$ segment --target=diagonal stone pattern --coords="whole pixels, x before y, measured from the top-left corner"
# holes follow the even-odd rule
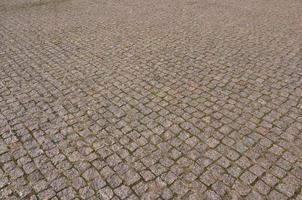
[[[207,199],[302,199],[302,23],[302,2],[295,0],[286,1],[192,0],[151,0],[147,1],[131,0],[93,0],[1,0],[0,8],[0,199]]]

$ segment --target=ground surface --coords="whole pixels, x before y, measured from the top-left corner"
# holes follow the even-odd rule
[[[301,189],[302,175],[302,1],[296,0],[114,0],[0,0],[0,7],[0,182],[0,199],[181,199],[302,199]]]

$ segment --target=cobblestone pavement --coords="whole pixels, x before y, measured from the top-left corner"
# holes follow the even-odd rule
[[[296,0],[109,0],[0,0],[0,199],[230,199],[268,199],[273,200],[302,199],[302,1]]]

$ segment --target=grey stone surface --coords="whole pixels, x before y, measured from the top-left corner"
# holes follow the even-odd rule
[[[0,0],[0,199],[207,199],[301,199],[302,169],[302,2],[297,0],[257,0],[253,1],[243,0],[123,0]]]

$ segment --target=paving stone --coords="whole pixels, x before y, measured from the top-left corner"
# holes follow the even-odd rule
[[[206,192],[207,199],[212,200],[221,200],[221,197],[218,195],[213,191],[210,191],[210,190]]]
[[[55,180],[51,183],[52,189],[53,187],[55,191],[59,191],[66,187],[67,185],[65,178],[60,178]]]
[[[111,187],[106,187],[102,188],[100,191],[99,189],[100,198],[107,199],[111,199],[113,197],[113,193],[112,189],[109,188]]]
[[[266,174],[262,179],[265,183],[272,187],[276,185],[278,183],[278,179],[274,176],[271,174]]]
[[[254,191],[250,192],[252,193],[249,193],[247,197],[246,198],[246,199],[251,200],[261,200],[265,199],[262,195]]]
[[[63,190],[58,193],[58,198],[63,200],[67,200],[74,199],[76,195],[74,190],[71,188],[67,188]]]
[[[112,188],[116,188],[122,184],[122,180],[119,176],[115,175],[112,176],[107,179],[107,183],[108,182],[110,187]]]
[[[128,187],[124,185],[123,185],[118,188],[114,190],[114,193],[122,199],[124,199],[129,196],[131,192],[129,187]]]
[[[237,180],[233,186],[234,189],[242,196],[246,196],[251,190],[248,186],[248,185],[243,184],[238,181]]]
[[[214,183],[215,183],[216,179],[215,181],[215,176],[209,171],[205,172],[200,178],[201,180],[205,185],[209,186]]]
[[[249,170],[257,176],[261,176],[265,171],[264,169],[257,165],[253,165]]]
[[[37,1],[1,0],[0,5],[0,117],[0,199],[214,199],[301,199],[301,172],[302,86],[301,21],[302,3],[298,1],[241,1],[237,0],[209,2],[205,0],[161,1],[113,1],[57,0]]]
[[[256,176],[250,172],[248,171],[244,172],[240,177],[240,179],[246,184],[251,184],[256,180],[257,176]]]
[[[55,196],[55,192],[54,191],[50,189],[47,189],[43,191],[39,193],[38,192],[38,197],[41,199],[50,199]]]
[[[172,187],[171,185],[173,193],[175,193],[181,196],[185,195],[187,193],[188,189],[187,187],[183,182],[179,181],[175,181],[172,185]]]
[[[91,184],[91,187],[96,191],[98,191],[105,186],[106,186],[106,182],[101,179],[102,178],[98,178],[94,180],[93,180]]]
[[[294,195],[296,189],[293,185],[289,184],[282,183],[278,184],[276,188],[281,192],[286,195],[286,196],[290,198],[291,197]]]
[[[255,184],[255,188],[257,188],[257,189],[261,194],[266,195],[270,192],[271,187],[261,180],[260,180]]]
[[[123,177],[124,177],[124,179],[127,185],[131,185],[138,181],[141,177],[140,177],[138,173],[137,174],[134,170],[130,170],[126,172]]]
[[[272,190],[268,196],[269,199],[274,200],[278,200],[276,199],[280,200],[287,199],[287,197],[281,193],[275,190],[273,190],[273,192]]]
[[[85,187],[81,189],[80,188],[79,193],[80,197],[84,198],[85,199],[92,197],[95,193],[90,187]]]

